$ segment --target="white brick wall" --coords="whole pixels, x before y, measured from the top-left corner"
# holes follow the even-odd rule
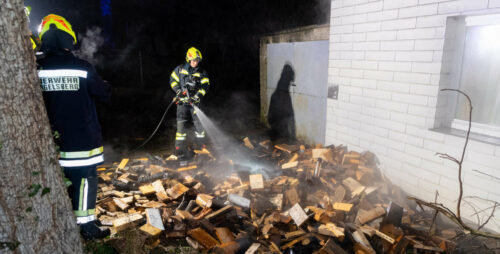
[[[460,15],[500,13],[500,0],[332,0],[330,44],[329,83],[339,85],[339,100],[328,100],[326,144],[346,144],[351,149],[360,151],[369,150],[377,154],[381,163],[380,167],[389,179],[409,193],[424,199],[433,200],[436,190],[440,193],[439,199],[451,209],[455,209],[458,189],[457,166],[453,162],[437,157],[436,152],[446,153],[452,156],[459,157],[465,139],[428,130],[433,126],[435,118],[447,17]],[[463,174],[465,195],[474,195],[500,202],[499,181],[484,174],[500,178],[500,146],[471,140],[465,157]],[[466,216],[471,210],[464,207],[462,212]],[[489,225],[491,229],[500,231],[500,227]],[[477,203],[484,208],[489,204]],[[495,222],[500,225],[500,218]]]

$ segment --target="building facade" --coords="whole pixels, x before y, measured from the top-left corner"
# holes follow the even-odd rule
[[[472,131],[463,163],[464,201],[461,209],[464,219],[476,221],[475,211],[485,210],[482,216],[488,216],[495,201],[500,203],[500,134],[500,59],[500,0],[331,0],[328,76],[328,90],[338,91],[338,97],[327,99],[327,108],[325,145],[346,145],[352,150],[362,151],[369,150],[378,156],[381,170],[394,183],[410,194],[428,201],[433,201],[438,191],[438,201],[455,211],[459,191],[457,163],[439,157],[435,153],[445,153],[460,160],[468,124],[468,105],[464,97],[454,92],[440,90],[446,88],[463,90],[471,97],[473,106]],[[500,231],[500,219],[495,219],[487,225],[490,230]]]

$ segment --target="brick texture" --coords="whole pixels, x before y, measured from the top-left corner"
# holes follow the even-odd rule
[[[339,100],[328,100],[326,144],[346,144],[351,149],[362,151],[369,150],[377,154],[381,163],[380,168],[389,179],[409,193],[424,199],[434,200],[435,191],[439,191],[441,201],[453,210],[458,190],[457,165],[434,154],[440,152],[459,157],[465,139],[429,130],[435,121],[438,90],[441,79],[441,70],[447,18],[451,16],[500,13],[500,0],[386,0],[364,1],[332,0],[329,74],[329,83],[339,84]],[[471,140],[464,160],[465,195],[476,196],[500,202],[500,188],[496,188],[499,182],[476,171],[500,178],[500,146]],[[488,229],[500,231],[500,227],[489,224]],[[500,224],[500,219],[496,219],[496,225]]]

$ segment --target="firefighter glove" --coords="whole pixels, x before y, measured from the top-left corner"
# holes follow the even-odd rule
[[[196,95],[190,98],[190,104],[199,105],[200,101],[200,99],[198,95]]]

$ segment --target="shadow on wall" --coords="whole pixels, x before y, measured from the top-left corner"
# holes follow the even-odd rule
[[[277,87],[271,97],[268,115],[268,122],[271,128],[270,133],[270,138],[273,143],[279,140],[293,141],[296,139],[295,120],[292,102],[289,90],[295,77],[294,69],[290,63],[286,63],[283,68]]]

